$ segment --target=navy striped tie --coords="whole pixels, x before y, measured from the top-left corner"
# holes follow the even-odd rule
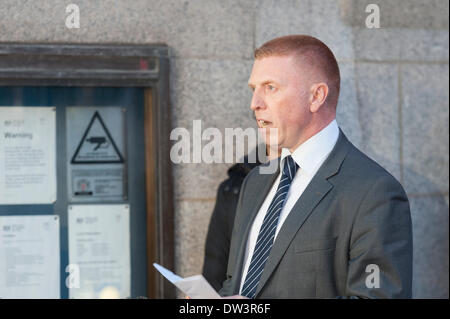
[[[284,166],[283,171],[277,191],[271,203],[265,216],[261,227],[259,233],[251,261],[242,290],[241,295],[254,299],[257,287],[265,265],[270,253],[273,244],[277,226],[280,213],[283,207],[291,183],[296,173],[298,166],[292,158],[291,156],[287,156],[284,161]]]

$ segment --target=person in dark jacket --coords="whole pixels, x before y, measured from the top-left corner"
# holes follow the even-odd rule
[[[242,163],[237,163],[228,170],[228,178],[219,185],[215,207],[211,217],[206,240],[204,262],[202,274],[215,290],[221,290],[223,281],[226,279],[226,273],[230,243],[233,227],[237,203],[238,202],[240,189],[243,181],[246,176],[252,169],[260,164],[260,162],[253,163],[249,163],[247,155]]]

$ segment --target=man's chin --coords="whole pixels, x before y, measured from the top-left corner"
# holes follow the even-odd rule
[[[268,127],[270,128],[258,128],[258,132],[259,136],[263,139],[266,145],[270,145],[272,147],[276,147],[278,144],[279,139],[278,132],[278,128],[272,127]]]

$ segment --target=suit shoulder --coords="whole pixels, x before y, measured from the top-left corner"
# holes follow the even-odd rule
[[[353,145],[351,145],[350,149],[341,167],[343,174],[363,186],[364,185],[370,188],[376,183],[379,185],[385,185],[400,190],[404,193],[404,190],[401,184],[394,176],[378,163]]]

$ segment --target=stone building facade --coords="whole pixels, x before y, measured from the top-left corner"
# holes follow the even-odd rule
[[[0,0],[0,41],[28,43],[96,43],[135,44],[164,43],[171,47],[170,72],[172,127],[184,127],[192,131],[193,120],[202,119],[202,128],[254,127],[255,123],[249,107],[252,92],[246,87],[252,64],[252,51],[266,41],[278,36],[299,33],[313,35],[325,42],[335,53],[341,69],[342,86],[338,110],[338,123],[352,142],[390,171],[404,186],[410,199],[414,234],[414,272],[413,295],[417,298],[448,298],[449,153],[449,2],[445,0],[338,0],[263,0],[259,1],[217,0],[72,0]],[[173,166],[175,215],[176,272],[183,276],[196,274],[201,271],[205,238],[219,183],[226,177],[226,170],[231,164],[178,164]],[[72,2],[80,7],[80,29],[69,29],[65,26],[66,8]],[[380,7],[380,28],[367,28],[366,19],[369,14],[364,10],[372,2]]]

